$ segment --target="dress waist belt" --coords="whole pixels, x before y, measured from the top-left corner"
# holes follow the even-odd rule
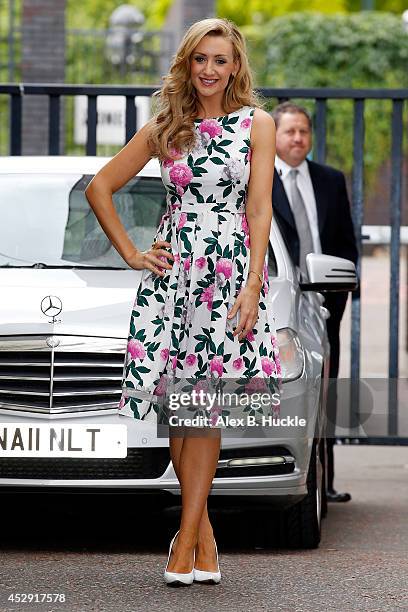
[[[236,201],[224,201],[216,202],[208,203],[210,202],[199,203],[195,201],[189,202],[182,201],[184,202],[179,207],[172,209],[172,215],[182,212],[202,213],[213,212],[220,213],[227,212],[241,214],[245,214],[245,207],[241,205],[238,209],[237,206]]]

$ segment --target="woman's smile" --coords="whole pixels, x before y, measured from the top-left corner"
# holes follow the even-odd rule
[[[199,77],[204,86],[209,87],[210,87],[216,84],[218,80],[219,79],[208,79],[203,77]]]

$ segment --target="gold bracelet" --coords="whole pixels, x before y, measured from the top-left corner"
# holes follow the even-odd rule
[[[253,273],[257,275],[261,283],[262,284],[263,284],[263,280],[262,275],[253,270],[249,270],[249,273],[248,274],[252,272]]]

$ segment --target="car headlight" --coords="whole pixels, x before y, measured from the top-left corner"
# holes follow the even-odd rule
[[[282,381],[283,383],[295,380],[301,376],[304,368],[304,354],[302,346],[296,333],[291,328],[283,328],[278,330],[277,331],[277,337],[282,374]]]

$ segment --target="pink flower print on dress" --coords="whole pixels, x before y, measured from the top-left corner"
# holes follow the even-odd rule
[[[197,383],[194,384],[193,389],[194,390],[198,393],[200,393],[200,391],[207,392],[208,388],[208,383],[206,380],[202,379],[200,380],[198,380]]]
[[[146,356],[146,352],[144,348],[142,343],[137,340],[133,339],[128,342],[127,348],[127,352],[131,355],[132,359],[142,359]]]
[[[196,355],[192,354],[189,354],[185,359],[186,365],[190,367],[194,366],[197,360],[197,359]]]
[[[255,338],[254,334],[252,330],[251,330],[247,333],[246,338],[249,342],[253,342],[255,339]]]
[[[184,268],[185,272],[187,272],[189,271],[191,266],[190,257],[188,256],[184,261]]]
[[[268,270],[266,262],[264,262],[263,270],[263,274],[264,280],[265,281],[267,282],[269,278],[268,274]]]
[[[268,287],[269,282],[269,278],[267,265],[265,261],[263,268],[263,280],[264,278],[263,286],[265,294],[267,294],[269,290],[269,285]]]
[[[247,129],[251,126],[252,120],[250,118],[246,118],[242,120],[240,126],[243,129]]]
[[[160,357],[165,361],[167,361],[169,356],[169,349],[167,348],[160,350]]]
[[[164,374],[163,374],[160,379],[153,393],[153,394],[157,396],[161,396],[165,395],[167,387],[168,377]]]
[[[175,184],[176,186],[185,187],[190,183],[193,177],[192,170],[186,164],[180,163],[172,166],[170,170],[169,175],[171,182]]]
[[[247,220],[245,213],[243,216],[242,214],[242,224],[241,226],[243,231],[245,235],[249,235],[249,228]]]
[[[202,293],[200,297],[200,301],[202,302],[206,302],[207,304],[207,309],[210,310],[212,309],[214,291],[215,285],[213,284],[205,288]]]
[[[250,162],[252,157],[252,150],[250,147],[248,151],[246,154],[245,160],[248,162]]]
[[[178,357],[176,354],[174,357],[173,355],[172,362],[172,368],[173,370],[176,369],[177,365]]]
[[[167,258],[164,256],[159,256],[158,259],[162,262],[164,263],[167,262]]]
[[[245,384],[245,391],[249,393],[265,390],[266,386],[265,382],[262,378],[256,377],[254,377],[249,380],[249,382]]]
[[[210,364],[210,371],[211,373],[215,373],[220,377],[222,376],[223,372],[223,357],[221,356],[214,356],[211,361]]]
[[[244,364],[243,359],[244,358],[240,357],[236,359],[235,359],[232,364],[234,369],[239,371],[240,370],[242,369]]]
[[[174,160],[172,159],[166,158],[163,162],[162,164],[164,168],[169,168],[173,166],[174,164]]]
[[[267,357],[263,357],[262,359],[261,357],[262,370],[269,376],[270,376],[276,373],[276,369],[275,362]]]
[[[174,263],[180,263],[180,254],[178,253],[173,253]]]
[[[207,262],[207,259],[203,256],[204,257],[197,258],[196,262],[195,260],[195,264],[200,270],[202,269],[206,266]]]
[[[173,147],[170,147],[169,151],[172,159],[175,160],[181,159],[183,157],[183,153],[177,149]]]
[[[181,229],[185,224],[187,220],[187,213],[181,213],[180,216],[178,224],[178,229]]]
[[[178,185],[176,187],[177,194],[182,197],[184,194],[184,188],[182,186]]]
[[[217,274],[223,274],[225,278],[226,279],[227,279],[231,278],[232,272],[232,261],[228,259],[224,258],[220,258],[217,262],[216,264],[216,268],[215,270]]]
[[[245,247],[249,249],[250,247],[250,237],[248,233],[245,237],[244,242]]]
[[[222,133],[222,128],[215,119],[207,119],[207,120],[203,120],[200,125],[199,128],[200,133],[205,134],[203,133],[208,133],[211,138],[215,138],[216,136],[220,136]]]

